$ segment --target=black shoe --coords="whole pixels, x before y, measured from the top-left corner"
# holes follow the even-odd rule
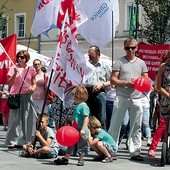
[[[101,161],[105,158],[104,154],[103,156],[97,156],[92,160],[95,161]]]
[[[142,156],[139,155],[131,157],[131,160],[138,161],[144,161]]]
[[[68,163],[68,159],[66,159],[63,157],[64,158],[59,158],[55,160],[54,161],[55,164],[60,165],[67,165]]]

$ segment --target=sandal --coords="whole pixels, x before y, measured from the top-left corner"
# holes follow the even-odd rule
[[[19,156],[27,158],[31,156],[30,155],[28,152],[22,151],[19,153]]]
[[[131,160],[138,161],[143,161],[143,157],[139,155],[135,156],[133,156],[132,155]]]
[[[107,157],[101,161],[103,162],[101,163],[108,163],[113,162],[113,161],[112,157]]]
[[[77,164],[77,166],[84,166],[84,160],[79,160]]]
[[[66,159],[63,157],[64,158],[59,158],[55,160],[54,161],[55,164],[60,165],[67,165],[68,163],[68,159]]]
[[[112,156],[112,160],[114,161],[118,159],[117,158],[116,156]]]

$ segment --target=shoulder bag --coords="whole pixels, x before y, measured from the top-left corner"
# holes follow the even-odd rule
[[[25,79],[27,75],[29,68],[28,66],[28,68],[23,81],[21,87],[19,91],[19,94],[11,94],[9,95],[7,100],[7,104],[10,109],[18,109],[20,106],[20,102],[21,96],[20,95],[23,85]]]

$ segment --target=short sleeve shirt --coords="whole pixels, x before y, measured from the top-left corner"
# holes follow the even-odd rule
[[[112,147],[115,151],[117,149],[116,144],[114,140],[111,135],[106,132],[105,130],[101,129],[100,129],[98,134],[94,135],[93,138],[97,138],[101,141],[106,142],[109,144],[111,145],[109,146],[113,146]]]
[[[47,140],[47,138],[51,138],[52,140],[50,147],[53,148],[57,149],[56,150],[57,152],[59,147],[55,137],[55,135],[53,131],[50,127],[47,127],[46,131],[42,132],[41,134],[44,139]]]
[[[27,84],[26,86],[25,82],[22,87],[21,94],[26,94],[28,93],[28,89],[27,85],[30,86],[32,85],[32,80],[36,73],[35,72],[34,68],[32,67],[30,67],[26,66],[25,68],[21,67],[18,67],[18,65],[16,65],[17,69],[18,69],[19,73],[17,73],[16,77],[13,84],[10,89],[10,94],[18,94],[22,84],[23,80],[20,75],[22,75],[23,79],[25,77],[26,73],[27,75],[25,79],[25,81]],[[12,66],[9,70],[7,75],[10,77],[13,76],[14,72],[14,66]],[[28,67],[30,69],[28,70]],[[28,73],[27,72],[27,69],[28,71]]]
[[[73,111],[73,118],[74,122],[77,122],[78,124],[78,130],[80,131],[82,128],[84,120],[84,116],[88,116],[88,118],[90,114],[90,110],[89,108],[85,102],[82,102],[82,103],[75,105]],[[88,132],[88,128],[86,128],[85,132]]]
[[[142,74],[148,72],[148,70],[146,65],[144,61],[139,58],[135,57],[137,58],[132,62],[128,61],[125,57],[122,57],[118,60],[117,60],[113,66],[113,69],[111,70],[119,72],[119,79],[122,80],[128,81],[132,81],[132,79],[140,77]],[[117,86],[119,87],[116,87],[116,94],[119,96],[125,97],[130,98],[128,97],[135,98],[140,98],[141,96],[141,92],[137,91],[134,87],[130,88],[124,87]]]
[[[86,85],[93,86],[94,86],[99,83],[105,82],[110,80],[111,70],[110,64],[109,66],[106,62],[102,61],[99,61],[95,66],[94,64],[95,69],[94,67],[93,74],[87,79],[86,84]]]

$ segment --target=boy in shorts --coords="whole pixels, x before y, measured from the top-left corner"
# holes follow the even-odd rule
[[[40,131],[36,130],[35,135],[36,138],[40,145],[40,147],[36,149],[33,148],[33,140],[32,144],[23,145],[22,148],[26,151],[21,152],[20,156],[29,157],[44,158],[56,158],[58,155],[59,147],[57,142],[55,138],[55,135],[53,131],[49,126],[48,128],[49,116],[45,113],[43,113],[40,123]]]
[[[89,130],[90,128],[89,137],[89,141],[90,147],[99,155],[94,160],[98,161],[102,161],[102,163],[105,163],[112,162],[117,159],[115,155],[115,153],[117,149],[115,141],[113,139],[105,130],[101,129],[101,124],[99,120],[94,116],[91,116],[89,120]]]

